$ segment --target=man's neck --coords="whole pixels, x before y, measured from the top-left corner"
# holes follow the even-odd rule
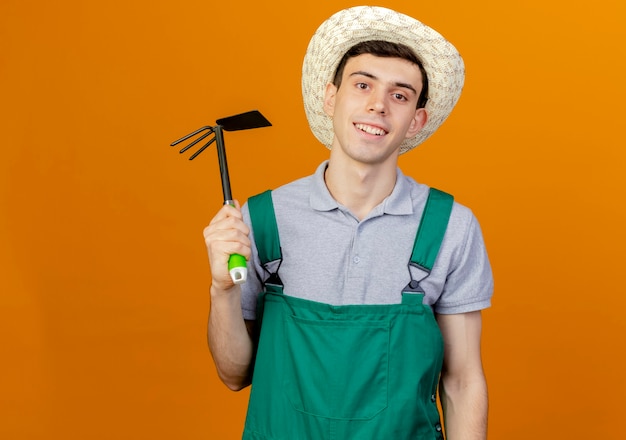
[[[360,220],[364,219],[367,215],[387,197],[391,194],[396,183],[397,175],[397,164],[386,164],[377,166],[355,163],[339,163],[331,159],[325,173],[325,183],[331,194],[336,201],[346,207]]]

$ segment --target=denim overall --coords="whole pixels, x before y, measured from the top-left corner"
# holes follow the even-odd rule
[[[443,356],[443,340],[430,306],[422,304],[424,293],[417,280],[412,280],[402,292],[401,304],[336,306],[284,295],[278,273],[269,276],[259,297],[257,323],[261,323],[258,349],[255,362],[249,406],[243,436],[245,440],[341,440],[352,439],[365,440],[444,439],[436,396]],[[437,256],[447,225],[452,205],[452,196],[431,188],[417,234],[410,264],[430,272]],[[250,199],[248,203],[260,260],[263,265],[282,258],[271,193],[267,191]]]

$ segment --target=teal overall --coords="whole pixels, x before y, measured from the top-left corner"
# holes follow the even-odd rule
[[[351,305],[335,306],[284,295],[278,273],[270,275],[259,298],[257,322],[262,321],[243,440],[297,440],[301,439],[338,440],[354,439],[365,440],[444,439],[436,397],[443,356],[443,340],[431,308],[422,302],[424,294],[417,280],[412,280],[403,291],[401,304],[379,305]],[[432,188],[416,236],[410,265],[415,265],[429,272],[435,262],[447,225],[453,197]],[[250,199],[248,204],[260,260],[263,265],[282,258],[271,193],[267,191]]]

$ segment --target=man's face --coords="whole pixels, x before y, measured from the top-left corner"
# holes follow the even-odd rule
[[[416,109],[417,102],[422,86],[422,80],[419,67],[408,61],[398,58],[383,58],[368,54],[363,54],[348,60],[343,73],[341,85],[338,89],[332,83],[327,86],[324,107],[327,114],[333,119],[334,137],[332,148],[334,154],[345,154],[353,160],[364,163],[375,164],[391,160],[396,161],[401,143],[407,138],[414,136],[426,123],[427,117],[425,109]]]

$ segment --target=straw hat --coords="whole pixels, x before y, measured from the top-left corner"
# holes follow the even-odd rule
[[[410,150],[425,141],[446,119],[459,99],[464,81],[464,63],[457,50],[437,32],[413,18],[389,9],[380,7],[360,6],[339,11],[328,19],[317,29],[310,42],[304,59],[302,77],[302,88],[305,110],[312,132],[321,143],[331,149],[333,138],[333,129],[332,120],[324,111],[323,104],[325,87],[333,78],[336,69],[343,55],[355,44],[370,40],[381,40],[404,44],[412,48],[423,64],[428,76],[429,94],[426,109],[429,118],[422,130],[415,136],[404,141],[399,149],[401,154]]]

